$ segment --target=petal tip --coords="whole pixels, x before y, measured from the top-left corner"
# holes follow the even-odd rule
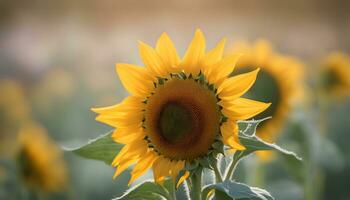
[[[268,103],[266,103],[266,108],[264,109],[266,109],[272,105],[272,103],[270,102]]]
[[[227,41],[227,38],[225,37],[224,37],[219,41],[220,45],[221,43],[224,47]]]
[[[205,40],[205,38],[204,33],[200,30],[202,29],[196,29],[195,34],[194,38],[195,37],[197,37],[203,39],[201,40]]]
[[[176,185],[176,188],[178,188],[181,184],[183,182],[188,178],[190,174],[189,171],[186,171],[184,175],[179,179]]]
[[[169,38],[168,34],[165,32],[163,32],[160,36],[159,38]]]
[[[147,47],[148,45],[142,41],[139,40],[137,41],[139,49],[141,49]]]
[[[116,63],[115,65],[115,69],[118,74],[121,72],[119,71],[125,69],[125,65],[121,63]]]
[[[202,34],[203,36],[203,33],[201,29],[200,28],[196,28],[195,33],[196,34]]]
[[[132,176],[129,181],[128,184],[129,188],[131,185],[135,180],[136,179],[135,176]]]

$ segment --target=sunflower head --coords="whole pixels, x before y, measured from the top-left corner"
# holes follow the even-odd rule
[[[67,174],[65,164],[63,160],[63,156],[61,151],[56,145],[48,136],[44,128],[37,124],[32,122],[30,122],[23,127],[20,131],[19,136],[19,140],[20,146],[18,152],[18,161],[19,169],[25,183],[29,186],[44,192],[57,192],[62,190],[65,188],[67,181]]]
[[[205,39],[201,31],[197,30],[183,58],[179,57],[173,44],[167,34],[162,34],[158,40],[155,49],[140,41],[139,47],[140,55],[145,67],[141,67],[129,64],[117,64],[116,69],[122,83],[131,95],[118,104],[109,107],[93,109],[94,112],[98,113],[97,120],[117,128],[112,136],[115,141],[125,145],[111,164],[116,168],[115,177],[135,163],[129,184],[152,167],[155,181],[159,183],[169,176],[180,183],[192,173],[192,166],[208,167],[203,160],[207,160],[223,151],[225,144],[228,148],[242,150],[246,147],[241,145],[238,139],[238,129],[236,121],[248,119],[258,114],[267,108],[270,104],[240,97],[253,85],[259,69],[229,78],[240,55],[228,55],[223,58],[223,51],[226,40],[221,40],[215,48],[206,53]]]
[[[29,107],[25,99],[23,90],[19,83],[13,80],[7,79],[2,79],[0,82],[0,144],[0,156],[12,156],[15,151],[16,135],[20,126],[27,120],[29,119],[29,115],[30,111]]]
[[[350,57],[346,56],[345,54],[339,53],[331,53],[325,61],[322,67],[321,72],[321,80],[324,91],[330,95],[334,97],[341,97],[349,94],[350,88]]]
[[[6,172],[5,167],[1,166],[0,167],[0,182],[1,184],[5,181],[7,177],[6,176]]]
[[[246,97],[253,98],[260,101],[271,102],[272,104],[269,108],[255,117],[256,118],[265,118],[271,115],[272,119],[262,122],[257,131],[257,135],[269,142],[274,142],[281,128],[293,105],[301,100],[303,96],[303,88],[302,84],[303,74],[303,68],[302,64],[293,58],[281,55],[275,52],[267,41],[263,40],[259,40],[253,44],[242,42],[236,44],[228,51],[231,53],[241,53],[243,54],[242,58],[238,61],[236,69],[231,75],[236,75],[259,67],[261,70],[254,85],[245,95]],[[266,152],[261,153],[266,155]]]

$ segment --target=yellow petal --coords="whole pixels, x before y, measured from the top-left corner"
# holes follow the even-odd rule
[[[123,160],[117,167],[117,169],[114,174],[113,176],[113,180],[114,179],[119,176],[119,175],[133,164],[139,160],[139,156],[134,156],[134,157],[127,159]]]
[[[230,102],[231,107],[224,107],[222,110],[223,114],[230,118],[230,119],[237,120],[244,120],[249,119],[262,112],[268,108],[271,104],[272,103],[265,103],[248,99],[243,98],[239,98],[234,101]]]
[[[179,171],[183,169],[185,164],[185,161],[181,160],[183,161],[174,161],[176,160],[172,161],[171,175],[173,179],[173,181],[176,181],[176,177],[178,176]]]
[[[141,119],[143,118],[143,113],[145,113],[141,110],[137,110],[139,111],[129,112],[118,112],[106,114],[101,114],[96,118],[101,118],[121,120],[125,121],[129,120],[134,121],[141,121],[138,119],[142,118]]]
[[[237,123],[234,123],[233,136],[234,134],[234,146],[235,144],[234,148],[236,148],[238,150],[243,150],[247,149],[241,144],[239,137],[239,128]],[[231,121],[230,119],[229,121]]]
[[[268,41],[264,40],[258,40],[255,45],[254,48],[256,58],[255,58],[257,63],[260,64],[262,64],[266,62],[266,60],[268,60],[271,55],[272,51],[272,48]]]
[[[136,140],[141,139],[145,137],[145,134],[142,127],[138,126],[130,126],[132,127],[119,128],[114,131],[112,135],[113,140],[119,143],[126,144],[130,143]]]
[[[145,104],[141,102],[145,99],[144,98],[135,96],[128,96],[130,97],[126,97],[121,103],[111,106],[100,108],[92,108],[91,110],[94,112],[101,114],[110,114],[122,112],[139,111],[143,110],[145,108]]]
[[[237,124],[233,121],[232,120],[228,120],[228,121],[222,124],[220,128],[224,143],[234,149],[240,150],[244,150],[245,148],[240,142],[239,138],[238,137],[238,128]]]
[[[152,72],[154,76],[165,77],[168,73],[166,70],[165,65],[162,60],[158,53],[153,48],[146,44],[142,42],[139,42],[139,47],[140,55],[146,67]]]
[[[206,199],[208,199],[214,194],[215,190],[216,189],[211,189],[208,193]]]
[[[131,173],[131,177],[129,181],[128,185],[131,185],[136,179],[142,175],[152,166],[154,162],[158,157],[158,156],[153,150],[149,150],[143,157],[141,157],[139,161],[135,166],[132,172]]]
[[[187,170],[182,177],[181,177],[176,185],[176,189],[177,188],[181,185],[181,183],[187,179],[189,176],[190,174]]]
[[[276,157],[276,153],[272,151],[258,151],[256,152],[258,156],[258,157],[261,161],[265,163],[268,162],[269,162],[275,159]]]
[[[237,150],[232,148],[230,149],[228,149],[225,153],[228,155],[234,155],[234,154]]]
[[[202,61],[202,65],[206,68],[202,70],[205,71],[203,72],[208,71],[208,73],[213,69],[211,68],[215,66],[214,65],[222,59],[223,51],[225,46],[226,40],[226,38],[223,38],[217,45],[217,46],[207,53]]]
[[[138,125],[142,123],[143,117],[143,112],[141,111],[139,112],[118,113],[111,115],[100,115],[96,117],[96,120],[100,122],[102,122],[114,127],[125,127],[129,126]]]
[[[128,64],[116,64],[116,69],[120,79],[123,85],[126,89],[126,90],[132,94],[139,96],[144,96],[142,97],[149,95],[153,88],[153,83],[152,81],[153,79],[149,72],[144,68]]]
[[[164,181],[168,173],[166,170],[167,170],[168,164],[169,163],[168,159],[167,159],[163,157],[160,157],[154,162],[153,167],[153,171],[154,181],[159,184],[162,184]]]
[[[156,49],[157,53],[159,54],[163,61],[169,72],[175,72],[178,67],[179,61],[180,60],[175,47],[174,47],[173,43],[169,37],[166,33],[163,33],[160,37],[157,42]]]
[[[223,82],[218,88],[219,98],[223,100],[228,100],[232,101],[238,98],[248,91],[255,81],[259,70],[259,68],[255,70],[254,71],[235,76],[225,80]]]
[[[172,164],[170,160],[171,159],[165,158],[163,157],[164,162],[162,163],[164,164],[161,169],[160,172],[161,176],[163,177],[167,177],[171,175],[171,164]]]
[[[139,139],[141,140],[137,140],[124,146],[118,154],[114,159],[112,163],[112,166],[116,166],[120,164],[121,161],[125,159],[129,159],[135,156],[139,156],[144,154],[144,152],[146,152],[148,148],[147,142],[143,139]]]
[[[222,59],[219,63],[216,63],[213,67],[211,71],[207,76],[210,83],[215,83],[216,85],[220,85],[224,79],[226,79],[233,71],[237,62],[241,56],[241,54],[234,54],[232,55],[226,56],[226,57]]]
[[[201,59],[203,59],[205,55],[205,46],[206,46],[205,42],[205,38],[201,30],[197,29],[193,38],[186,52],[182,62],[181,61],[181,66],[185,71],[187,73],[192,73],[195,77],[199,72]]]

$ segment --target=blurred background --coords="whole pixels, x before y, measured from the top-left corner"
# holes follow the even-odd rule
[[[245,1],[223,0],[163,1],[159,0],[145,1],[77,1],[42,1],[38,0],[20,1],[0,0],[0,152],[0,199],[20,199],[24,197],[12,191],[23,191],[17,173],[19,167],[11,161],[18,160],[18,136],[29,121],[46,133],[49,143],[55,143],[59,146],[76,147],[112,129],[95,121],[90,108],[115,104],[128,95],[115,73],[115,63],[120,62],[142,65],[138,54],[137,41],[141,40],[153,46],[162,32],[167,32],[182,56],[196,28],[201,28],[206,36],[208,49],[212,48],[221,37],[227,37],[230,44],[242,40],[253,42],[261,38],[268,40],[279,53],[297,58],[303,63],[305,74],[305,103],[290,115],[292,119],[277,143],[296,151],[303,156],[306,151],[319,151],[306,156],[306,163],[313,163],[305,167],[312,172],[317,171],[315,177],[307,178],[304,173],[298,174],[290,171],[294,164],[282,159],[262,164],[266,168],[265,181],[255,182],[254,177],[242,176],[243,181],[261,184],[279,199],[350,199],[350,192],[348,188],[350,177],[349,119],[350,103],[348,96],[335,99],[314,93],[323,60],[333,51],[339,51],[345,54],[350,54],[350,1],[343,0]],[[113,169],[101,162],[83,159],[61,151],[58,155],[66,170],[65,189],[50,195],[44,195],[44,199],[108,199],[124,194],[129,174],[125,173],[116,180],[112,180]],[[325,115],[327,127],[316,128],[311,124],[319,122],[317,116],[320,111],[318,98],[326,98],[328,103]],[[306,194],[311,183],[319,179],[321,187],[316,188],[318,195],[308,198]],[[241,167],[256,169],[260,161],[248,159]],[[320,142],[314,145],[313,140],[318,141],[320,130],[327,133],[326,139],[331,145]],[[321,165],[336,154],[335,166]],[[332,146],[331,154],[324,154],[324,146]],[[306,122],[310,121],[311,127],[300,125],[300,121]],[[33,135],[32,140],[38,139]],[[54,163],[51,170],[55,170]]]

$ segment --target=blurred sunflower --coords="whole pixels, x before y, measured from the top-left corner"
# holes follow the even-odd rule
[[[6,178],[6,172],[5,167],[4,167],[0,165],[0,185],[3,183]]]
[[[47,72],[43,74],[42,78],[31,88],[31,96],[35,110],[42,112],[44,114],[48,115],[53,112],[53,108],[57,108],[57,105],[68,100],[75,92],[77,83],[76,79],[72,73],[68,70],[62,67],[51,67]]]
[[[265,110],[271,104],[240,98],[253,84],[260,69],[230,78],[228,76],[233,70],[239,56],[235,55],[222,56],[225,43],[225,39],[219,42],[215,48],[206,53],[206,45],[203,33],[197,30],[182,60],[180,59],[170,38],[164,32],[158,40],[155,49],[141,42],[139,44],[140,55],[146,67],[141,67],[129,64],[117,64],[116,69],[122,83],[132,96],[127,97],[119,104],[112,106],[92,110],[100,115],[95,119],[117,128],[112,136],[115,141],[125,145],[111,164],[117,168],[114,178],[130,166],[136,163],[131,175],[130,184],[152,167],[155,182],[160,183],[168,176],[172,177],[174,181],[179,177],[178,185],[190,175],[189,171],[183,170],[186,163],[192,163],[217,151],[217,144],[225,144],[231,148],[242,150],[246,147],[241,145],[238,136],[238,129],[236,121],[248,119]],[[178,176],[180,171],[184,172]]]
[[[0,155],[2,156],[11,157],[15,151],[16,135],[20,126],[26,121],[30,118],[30,109],[25,99],[23,90],[20,84],[14,80],[6,79],[2,79],[0,82],[0,144]]]
[[[253,45],[244,42],[238,43],[229,50],[229,53],[242,53],[243,55],[237,64],[236,69],[231,75],[235,75],[259,68],[261,69],[256,81],[256,83],[245,95],[246,97],[255,99],[259,101],[269,102],[273,103],[269,108],[255,117],[255,118],[259,119],[272,116],[272,119],[263,122],[258,126],[257,135],[267,142],[274,142],[280,131],[286,118],[290,112],[293,104],[301,100],[303,96],[303,87],[302,85],[303,69],[302,65],[296,60],[290,57],[283,56],[273,51],[268,41],[260,40]],[[264,159],[268,159],[272,155],[271,152],[262,151],[257,153]]]
[[[24,180],[29,186],[40,190],[46,192],[56,192],[61,191],[65,188],[67,181],[67,173],[65,164],[62,153],[58,147],[48,136],[45,129],[39,125],[33,122],[29,122],[20,129],[19,136],[19,140],[20,146],[18,152],[18,161],[20,172]]]
[[[331,54],[330,54],[322,66],[321,72],[322,78],[322,85],[326,93],[327,93],[334,97],[341,97],[349,94],[350,92],[350,59],[347,55],[340,53],[336,52]]]

